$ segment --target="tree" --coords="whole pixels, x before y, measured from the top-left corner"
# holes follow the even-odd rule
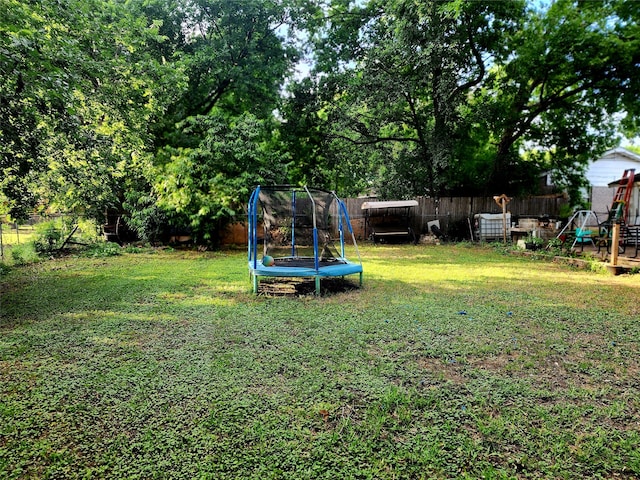
[[[327,37],[321,44],[330,47],[333,57],[321,51],[321,60],[343,61],[343,70],[333,71],[320,82],[319,88],[327,92],[322,109],[329,118],[327,136],[343,142],[343,149],[377,151],[386,159],[383,165],[370,165],[380,174],[378,187],[396,185],[395,195],[440,194],[449,188],[448,172],[456,162],[456,144],[464,133],[467,113],[464,108],[471,93],[486,77],[488,58],[497,58],[505,54],[501,35],[516,27],[523,4],[519,2],[414,2],[399,0],[391,2],[370,2],[365,6],[346,9],[341,2],[336,2]]]
[[[546,168],[558,170],[564,178],[579,172],[590,158],[616,143],[616,132],[620,128],[615,114],[626,113],[625,124],[633,130],[640,105],[636,94],[640,79],[640,41],[638,26],[640,9],[636,3],[613,0],[598,2],[560,0],[553,3],[546,12],[530,11],[528,19],[521,29],[509,38],[512,54],[495,67],[486,91],[489,108],[493,114],[489,124],[497,147],[488,185],[508,185],[517,165],[513,161],[522,147],[550,153]]]
[[[637,92],[638,82],[638,3],[619,0],[597,2],[561,0],[544,9],[524,9],[524,2],[479,2],[447,1],[411,2],[401,0],[381,3],[372,1],[360,7],[336,0],[327,11],[327,24],[317,35],[319,75],[316,88],[325,95],[318,111],[328,118],[323,133],[347,160],[355,152],[367,151],[381,163],[370,165],[371,186],[397,196],[423,194],[504,192],[511,194],[534,192],[538,173],[549,169],[565,183],[575,183],[589,157],[617,142],[617,131],[636,132],[638,108]]]
[[[247,111],[261,118],[268,118],[277,105],[281,85],[296,59],[296,52],[285,44],[280,32],[289,17],[288,5],[277,2],[264,2],[260,0],[184,0],[180,1],[158,0],[140,6],[146,15],[158,15],[164,21],[169,19],[172,49],[164,45],[164,53],[170,55],[172,61],[183,66],[188,77],[188,84],[181,96],[155,126],[158,147],[169,145],[175,147],[192,144],[193,136],[185,137],[177,126],[190,117],[207,115],[217,109],[233,115],[241,115]]]
[[[275,149],[270,145],[273,127],[268,120],[260,120],[249,112],[230,120],[223,112],[214,112],[209,115],[188,118],[181,127],[185,133],[192,134],[201,140],[195,147],[175,149],[171,161],[166,164],[157,177],[154,188],[158,198],[158,204],[167,214],[173,226],[190,232],[199,242],[215,241],[221,227],[242,208],[241,200],[248,199],[252,186],[262,183],[281,183],[287,179],[286,168],[275,154]]]
[[[144,231],[149,225],[141,218],[142,212],[166,219],[170,228],[188,229],[201,241],[213,241],[221,226],[235,214],[256,182],[275,177],[286,180],[284,157],[275,158],[277,139],[273,125],[274,111],[278,105],[281,86],[297,58],[296,51],[287,44],[283,28],[293,17],[288,2],[266,2],[259,0],[176,0],[154,0],[132,4],[131,8],[149,16],[148,21],[159,18],[169,42],[155,53],[183,68],[188,79],[186,87],[164,115],[153,123],[154,141],[153,156],[155,169],[149,171],[148,184],[130,193],[127,203],[134,223],[141,226],[140,234],[149,235]]]
[[[7,12],[1,19],[0,69],[1,73],[0,130],[3,138],[0,163],[3,175],[0,186],[9,202],[10,212],[15,218],[24,217],[37,205],[45,208],[56,204],[98,218],[105,207],[117,203],[122,194],[123,178],[131,173],[132,159],[144,151],[149,140],[148,121],[162,109],[174,90],[166,89],[167,84],[180,85],[181,74],[163,66],[146,55],[143,47],[148,42],[161,41],[155,25],[146,23],[127,14],[120,2],[67,0],[63,1],[21,2],[6,0]]]

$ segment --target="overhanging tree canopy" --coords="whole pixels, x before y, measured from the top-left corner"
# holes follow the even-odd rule
[[[105,206],[115,203],[127,176],[131,175],[136,157],[147,148],[150,139],[148,128],[150,120],[159,114],[181,82],[180,72],[156,62],[146,51],[146,44],[160,41],[155,25],[129,15],[120,2],[86,1],[79,0],[28,2],[8,0],[0,22],[0,73],[0,131],[2,142],[0,149],[0,187],[9,203],[9,212],[16,218],[24,217],[38,205],[64,204],[65,209],[83,209],[91,216],[98,216]]]
[[[485,193],[497,190],[517,193],[529,191],[539,170],[555,169],[559,177],[571,178],[593,153],[615,143],[616,113],[626,111],[624,125],[634,127],[638,102],[632,94],[638,82],[638,7],[623,1],[587,2],[558,1],[547,10],[526,9],[523,2],[490,2],[432,1],[419,3],[401,0],[348,7],[335,1],[318,36],[319,55],[317,93],[323,101],[317,114],[328,119],[323,131],[325,143],[350,158],[350,153],[367,149],[376,160],[370,167],[378,180],[371,183],[380,191],[391,187],[390,195],[441,194],[447,192]],[[524,158],[523,150],[544,150],[544,156],[531,152]]]
[[[580,167],[597,151],[615,144],[620,131],[637,132],[640,51],[638,31],[640,4],[621,0],[585,1],[560,0],[538,11],[522,1],[499,2],[376,0],[366,2],[295,0],[202,0],[58,1],[24,2],[5,0],[6,11],[0,19],[0,170],[0,202],[17,218],[33,210],[57,205],[98,217],[105,207],[127,208],[144,231],[150,217],[183,224],[209,239],[212,228],[238,211],[254,183],[270,180],[309,183],[352,195],[373,189],[384,196],[531,192],[538,171],[552,169],[574,187],[579,183]],[[314,63],[310,77],[299,80],[292,76],[304,46]]]

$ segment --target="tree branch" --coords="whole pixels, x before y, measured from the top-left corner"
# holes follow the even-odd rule
[[[205,114],[209,113],[229,87],[233,81],[228,78],[220,82],[217,88],[211,92],[209,94],[204,100],[198,103],[195,108],[196,112],[200,114]]]
[[[486,70],[482,56],[475,43],[471,25],[467,25],[467,32],[470,48],[475,59],[480,69],[476,77],[457,87],[450,93],[449,100],[458,94],[467,90],[479,84],[485,76]]]
[[[529,106],[525,106],[523,110],[530,112],[515,124],[513,131],[513,141],[517,140],[523,136],[536,118],[541,114],[551,109],[554,105],[565,101],[578,94],[589,90],[597,86],[597,80],[593,80],[579,85],[574,88],[553,94],[543,99],[542,94],[540,101],[535,104]]]
[[[370,145],[394,141],[399,142],[408,142],[419,143],[419,139],[415,138],[405,137],[376,137],[365,140],[359,140],[353,139],[347,136],[338,134],[332,134],[327,137],[333,139],[340,139],[345,140],[355,145]]]

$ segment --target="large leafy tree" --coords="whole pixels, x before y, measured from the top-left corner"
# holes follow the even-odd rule
[[[559,0],[543,11],[530,10],[527,22],[508,39],[512,55],[496,66],[485,91],[486,97],[481,102],[491,114],[488,124],[496,147],[495,157],[487,169],[491,174],[488,185],[508,185],[512,178],[517,178],[518,153],[524,148],[532,150],[532,158],[543,159],[535,152],[542,152],[546,160],[540,163],[547,168],[554,169],[565,180],[578,178],[582,167],[598,152],[616,143],[616,132],[620,131],[620,115],[626,115],[624,122],[631,133],[635,128],[640,103],[636,94],[640,85],[640,5],[636,2],[609,0],[598,2]]]
[[[253,0],[153,0],[131,4],[131,8],[147,17],[149,21],[161,19],[160,31],[168,39],[155,54],[182,67],[188,79],[186,87],[164,115],[154,123],[154,169],[148,179],[148,186],[130,194],[127,205],[132,211],[148,211],[150,204],[160,209],[175,227],[189,230],[200,239],[212,239],[214,228],[239,211],[252,185],[271,177],[265,169],[267,165],[279,178],[286,169],[286,156],[278,157],[272,156],[274,111],[278,106],[282,84],[297,60],[296,49],[289,44],[286,37],[295,15],[289,2]]]
[[[325,153],[336,147],[344,159],[356,158],[356,170],[362,165],[358,152],[369,151],[371,184],[381,193],[395,196],[450,193],[522,193],[535,191],[537,173],[544,169],[554,169],[557,178],[574,184],[589,156],[616,142],[615,131],[621,125],[633,132],[637,120],[638,46],[638,3],[613,0],[600,2],[556,1],[547,9],[525,9],[524,2],[398,1],[379,3],[374,0],[361,7],[341,1],[332,2],[324,29],[317,34],[318,69],[324,73],[317,77],[316,89],[323,102],[317,113],[328,120],[321,124]]]
[[[171,58],[185,67],[188,77],[188,85],[181,98],[175,103],[164,117],[165,121],[158,124],[160,144],[179,145],[189,141],[180,135],[178,124],[192,116],[207,115],[217,109],[236,115],[248,112],[263,118],[269,116],[277,104],[280,85],[296,59],[296,50],[287,47],[284,41],[284,27],[291,17],[288,5],[278,2],[266,2],[259,0],[185,0],[177,1],[157,0],[144,3],[141,8],[148,15],[159,15],[163,22],[168,21],[173,49],[165,48],[165,54],[171,54]]]
[[[271,132],[266,124],[269,120],[261,120],[249,112],[231,119],[219,111],[205,116],[191,117],[180,126],[186,134],[192,134],[201,140],[195,147],[174,150],[177,154],[163,168],[161,176],[156,180],[155,189],[157,193],[159,207],[167,213],[167,219],[177,228],[191,231],[199,242],[214,242],[220,229],[237,212],[239,200],[249,198],[250,187],[262,182],[281,183],[286,180],[286,170],[278,170],[279,161],[272,145]]]
[[[99,218],[104,208],[119,203],[128,179],[136,168],[150,138],[148,125],[151,118],[161,112],[174,91],[167,88],[167,84],[180,85],[180,75],[157,62],[146,53],[147,42],[161,42],[156,26],[129,15],[120,2],[88,1],[80,0],[24,2],[5,0],[7,15],[2,16],[0,58],[1,75],[0,128],[2,139],[0,166],[3,174],[0,185],[9,201],[10,213],[17,218],[24,216],[37,206],[57,206]]]
[[[319,92],[315,81],[307,78],[290,85],[288,95],[282,106],[282,114],[285,120],[280,125],[279,131],[281,147],[289,160],[288,169],[289,179],[294,183],[318,186],[337,191],[342,195],[357,195],[368,188],[373,177],[370,173],[379,159],[375,151],[353,148],[343,148],[345,142],[327,135],[332,127],[333,117],[325,106],[326,95]]]
[[[507,54],[503,42],[505,33],[514,28],[521,17],[523,3],[517,2],[415,2],[397,0],[390,2],[373,1],[361,7],[336,2],[328,17],[329,27],[319,35],[319,68],[326,70],[329,76],[319,76],[319,89],[325,93],[322,112],[328,119],[325,132],[327,141],[345,158],[357,158],[359,171],[364,164],[358,152],[367,151],[372,162],[365,166],[377,180],[372,185],[380,193],[398,196],[441,193],[449,187],[449,172],[458,160],[456,146],[466,133],[465,126],[469,119],[464,107],[469,96],[487,76],[486,63]]]

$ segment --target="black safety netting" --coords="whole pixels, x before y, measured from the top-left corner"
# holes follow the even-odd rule
[[[336,196],[330,192],[316,189],[306,189],[290,187],[261,188],[259,195],[259,212],[263,226],[263,236],[264,254],[274,258],[278,266],[313,266],[315,260],[314,227],[317,233],[317,244],[318,260],[321,265],[334,264],[342,261],[332,238],[332,221],[335,215],[330,212]]]

